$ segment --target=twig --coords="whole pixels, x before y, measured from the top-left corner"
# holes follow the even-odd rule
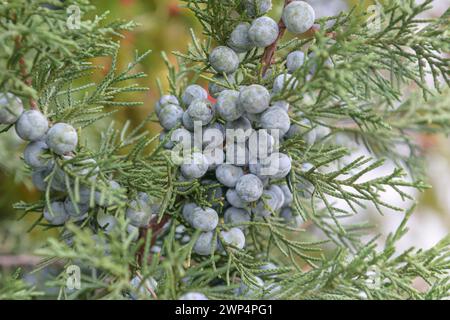
[[[158,298],[155,292],[151,286],[148,286],[146,282],[144,284],[144,288],[149,292],[156,301]],[[137,275],[141,281],[142,283],[143,278],[141,274],[138,272],[137,271]]]
[[[164,216],[158,224],[158,217],[156,217],[152,219],[147,227],[141,229],[140,232],[139,238],[142,239],[146,239],[148,233],[150,229],[152,231],[151,235],[152,237],[150,241],[150,247],[154,245],[156,241],[157,237],[161,232],[163,228],[170,219],[170,215],[164,215]],[[142,260],[144,256],[146,243],[144,243],[141,247],[137,254],[137,256],[138,260],[141,265],[145,262]],[[149,256],[149,260],[151,259],[151,256]],[[151,261],[146,261],[149,263]]]
[[[32,87],[32,80],[27,71],[26,64],[24,57],[21,57],[19,60],[20,73],[22,77],[22,79],[27,86]],[[15,40],[15,44],[16,50],[20,50],[22,38],[19,35]],[[36,101],[32,98],[30,97],[29,101],[30,103],[30,108],[34,110],[38,109]]]
[[[266,47],[264,52],[262,56],[262,62],[263,66],[262,71],[262,75],[264,76],[269,68],[272,64],[273,62],[273,58],[275,54],[277,46],[279,40],[283,37],[286,30],[286,27],[281,17],[278,23],[279,31],[279,32],[278,36],[274,43],[273,42],[270,46]],[[284,7],[285,7],[294,0],[285,0]]]
[[[21,255],[0,255],[0,266],[6,268],[10,267],[25,266],[34,266],[39,264],[42,260],[42,258],[35,256],[23,254]]]

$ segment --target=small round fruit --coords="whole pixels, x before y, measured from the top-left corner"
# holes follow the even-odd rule
[[[152,211],[148,204],[143,201],[138,199],[139,200],[134,200],[130,202],[128,209],[127,207],[126,216],[131,224],[137,227],[145,227],[149,224],[150,220],[153,216]]]
[[[280,179],[284,178],[289,175],[290,172],[292,167],[292,163],[291,158],[287,155],[283,153],[279,153],[277,173],[271,177],[275,179]]]
[[[196,292],[188,292],[190,293],[186,293],[179,297],[179,300],[209,300],[204,294]]]
[[[43,154],[49,150],[49,149],[46,143],[42,141],[36,141],[28,144],[24,151],[24,159],[25,163],[34,169],[42,169],[51,167],[52,163],[52,160],[46,159],[42,157]]]
[[[179,105],[179,101],[178,101],[177,97],[176,97],[172,95],[163,95],[156,104],[155,107],[155,111],[158,116],[162,109],[167,105],[171,104],[175,105]]]
[[[47,132],[49,125],[48,119],[40,112],[36,110],[31,110],[23,112],[19,118],[16,123],[15,126],[18,136],[24,140],[30,141],[34,141],[41,140]]]
[[[222,148],[218,147],[217,148],[209,149],[205,149],[203,152],[209,164],[208,171],[212,171],[216,170],[218,166],[224,163],[225,159],[225,154]]]
[[[224,141],[225,137],[225,128],[220,124],[216,122],[216,123],[210,125],[206,127],[203,131],[203,138],[202,136],[203,147],[206,148],[211,149],[223,146]]]
[[[259,178],[255,175],[252,174],[248,174],[241,177],[238,181],[236,185],[236,191],[238,195],[243,201],[248,202],[253,202],[259,200],[263,193],[263,184]]]
[[[212,67],[216,72],[220,73],[224,73],[228,74],[233,73],[238,69],[239,65],[239,58],[235,51],[225,46],[220,46],[213,49],[209,57],[209,61]]]
[[[191,218],[191,223],[192,227],[196,229],[204,232],[213,231],[217,227],[219,220],[218,214],[215,210],[211,208],[207,208],[203,209],[199,207],[194,209]]]
[[[264,48],[269,46],[274,43],[277,39],[279,34],[279,28],[277,23],[272,19],[268,17],[265,16],[258,18],[253,21],[249,30],[249,37],[255,46],[260,48]]]
[[[283,100],[281,100],[272,103],[272,107],[280,108],[286,112],[290,112],[289,111],[290,106],[288,102]]]
[[[251,157],[251,161],[254,162],[258,159],[263,159],[268,157],[275,150],[276,144],[274,138],[265,130],[259,130],[253,132],[249,139],[249,149]]]
[[[144,280],[144,279],[139,276],[135,276],[130,282],[131,288],[132,286],[135,290],[139,290],[139,293],[143,296],[150,297],[148,298],[153,297],[152,292],[156,291],[158,285],[157,281],[153,278],[151,277]],[[139,298],[133,292],[131,295],[134,300],[136,300]]]
[[[270,102],[271,97],[269,91],[264,87],[260,85],[255,84],[243,88],[240,92],[239,97],[239,105],[243,111],[250,113],[254,113],[255,114],[263,112],[269,108]]]
[[[174,143],[168,137],[168,140],[164,143],[163,147],[166,149],[173,149],[174,145]],[[165,140],[168,133],[168,131],[164,131],[160,133],[159,139],[161,143]]]
[[[134,226],[130,224],[128,225],[127,226],[127,232],[129,236],[130,236],[133,241],[137,241],[139,238],[139,228]]]
[[[301,166],[300,171],[305,172],[305,173],[310,171],[316,167],[311,163],[303,163]]]
[[[98,226],[106,233],[111,233],[117,225],[118,224],[118,220],[114,216],[107,214],[98,214],[97,219]]]
[[[193,203],[187,203],[183,206],[182,213],[182,214],[185,220],[190,224],[192,223],[192,215],[195,209],[198,208],[197,204]]]
[[[75,218],[81,217],[87,213],[89,209],[89,205],[86,203],[79,203],[75,204],[70,198],[71,197],[67,197],[64,202],[64,208],[68,215]]]
[[[251,218],[250,213],[246,210],[241,208],[231,207],[225,211],[224,215],[224,219],[225,223],[230,224],[236,225],[243,224],[250,222]],[[242,228],[246,226],[242,225],[241,228]]]
[[[256,175],[261,178],[265,178],[267,177],[275,179],[281,179],[286,177],[290,173],[291,169],[291,159],[286,155],[282,153],[273,153],[270,157],[261,160],[255,164],[251,164],[249,168],[251,173]]]
[[[285,200],[283,206],[283,207],[287,207],[291,205],[293,201],[293,195],[288,185],[287,184],[283,184],[279,186],[283,192],[284,194]]]
[[[279,206],[281,199],[279,199],[276,193],[272,191],[268,190],[265,190],[261,198],[257,203],[257,204],[252,210],[253,213],[261,217],[267,217],[271,215],[275,212],[277,211],[277,207]]]
[[[295,72],[302,67],[305,61],[305,54],[301,51],[294,51],[290,53],[289,53],[286,59],[286,65],[288,72],[293,73]]]
[[[187,148],[189,149],[193,147],[193,136],[191,132],[186,129],[181,127],[177,129],[172,132],[170,140],[171,140],[173,145],[181,144]]]
[[[253,17],[264,15],[266,13],[271,10],[272,6],[272,0],[245,0],[244,3],[245,8],[248,16]]]
[[[225,77],[220,75],[216,75],[212,78],[216,81],[210,81],[208,85],[208,89],[210,94],[213,98],[218,98],[219,94],[226,90],[230,90],[230,88],[234,85],[236,81],[234,75],[231,74]]]
[[[287,207],[280,212],[280,217],[282,217],[284,219],[285,223],[290,225],[296,228],[299,228],[302,224],[302,220],[300,216],[294,216],[294,215],[291,208]]]
[[[203,130],[203,135],[202,140],[203,146],[205,149],[212,150],[216,148],[221,148],[223,145],[224,139],[223,128],[218,127],[221,124],[217,124],[217,127],[215,124],[207,127]]]
[[[226,163],[229,164],[242,167],[247,166],[250,162],[250,153],[247,147],[245,141],[244,143],[239,141],[240,142],[232,143],[228,143],[227,141],[226,152]]]
[[[286,90],[290,91],[296,89],[298,86],[298,81],[293,75],[289,74],[281,74],[275,78],[272,91],[275,95],[276,94],[280,93]]]
[[[0,93],[0,124],[4,124],[8,125],[13,124],[17,121],[23,112],[24,108],[23,107],[23,103],[21,99],[10,93]]]
[[[244,234],[242,230],[239,228],[232,228],[228,231],[221,231],[221,235],[225,244],[242,250],[245,246],[246,239]]]
[[[313,8],[307,3],[303,1],[293,1],[284,8],[282,16],[282,19],[288,31],[294,34],[300,34],[304,33],[310,29],[313,25],[315,20],[315,12]]]
[[[268,189],[268,191],[273,192],[276,196],[279,201],[278,202],[275,209],[278,210],[282,208],[284,206],[285,202],[285,196],[283,190],[277,185],[271,185]]]
[[[138,200],[145,203],[150,209],[150,212],[153,214],[151,215],[155,215],[159,213],[161,208],[161,199],[155,197],[143,192],[139,192],[138,195]]]
[[[187,228],[183,225],[178,225],[175,229],[175,233],[177,234],[181,234],[185,233],[186,229]]]
[[[164,106],[160,112],[158,117],[161,125],[165,130],[170,130],[174,128],[179,124],[181,123],[181,121],[184,111],[179,105],[169,104],[165,106]]]
[[[208,100],[204,99],[197,99],[192,102],[187,110],[187,112],[192,120],[195,122],[198,121],[204,126],[210,123],[212,120],[214,116],[214,110],[211,104]]]
[[[259,125],[261,114],[262,113],[256,114],[245,112],[243,116],[252,122],[254,126],[259,126]]]
[[[194,245],[193,250],[196,254],[204,256],[210,255],[212,254],[214,233],[212,232],[207,232],[200,234]]]
[[[227,121],[234,121],[238,119],[243,115],[243,111],[238,102],[240,93],[238,91],[230,90],[225,90],[219,94],[217,101],[215,105],[217,112],[221,118]]]
[[[45,180],[46,178],[49,174],[50,173],[48,169],[39,169],[32,172],[32,180],[33,184],[36,188],[38,190],[42,192],[44,192],[46,189],[48,184],[47,183]]]
[[[254,47],[253,43],[249,37],[249,33],[250,25],[249,23],[242,22],[244,23],[239,23],[232,32],[229,39],[228,44],[232,49],[238,53],[242,53],[246,52],[250,50]]]
[[[327,137],[331,134],[331,129],[328,127],[322,125],[318,125],[312,130],[314,133],[315,137],[314,141],[323,139]]]
[[[216,176],[217,180],[227,187],[232,188],[236,186],[237,182],[244,174],[244,172],[242,168],[229,164],[223,164],[219,166],[218,166],[216,170]]]
[[[43,214],[45,219],[51,224],[56,226],[57,225],[61,225],[65,223],[69,218],[69,216],[65,209],[64,204],[65,203],[61,201],[51,202],[50,208],[48,207],[45,208]]]
[[[184,105],[189,106],[194,100],[199,99],[207,99],[208,95],[207,91],[200,86],[198,85],[189,85],[185,90],[182,97],[182,101]]]
[[[93,195],[94,192],[90,186],[89,187],[85,186],[80,186],[78,189],[78,199],[79,203],[87,204],[90,205],[91,195]],[[77,190],[74,190],[74,194],[75,192]]]
[[[229,189],[226,194],[226,199],[233,207],[240,208],[242,209],[247,208],[247,203],[242,200],[237,193],[235,189]]]
[[[289,116],[287,112],[280,108],[272,107],[263,113],[261,117],[261,127],[265,129],[270,130],[271,133],[275,130],[278,130],[279,137],[284,136],[289,130],[291,125],[291,121]]]
[[[67,176],[65,171],[60,167],[57,167],[51,179],[51,188],[56,191],[62,192],[66,192],[67,190],[66,176]],[[53,169],[48,171],[49,176],[50,174]],[[69,183],[73,183],[70,181],[70,177],[69,179]]]
[[[317,132],[313,126],[310,120],[306,119],[300,120],[300,124],[292,124],[290,128],[286,134],[286,138],[292,138],[296,136],[300,136],[301,135],[305,142],[309,145],[311,145],[315,143],[317,139]]]
[[[240,130],[247,131],[252,129],[252,125],[250,121],[245,117],[241,116],[243,117],[241,117],[234,121],[228,122],[226,123],[225,128],[227,130]]]
[[[196,152],[191,155],[191,156],[187,158],[181,166],[181,171],[184,177],[190,179],[196,179],[204,176],[208,170],[209,164],[207,159],[202,153]]]
[[[72,152],[75,150],[78,143],[78,136],[76,131],[71,125],[64,123],[57,123],[51,127],[47,134],[46,142],[50,149],[55,153],[59,155],[63,155],[67,153]]]
[[[194,122],[187,112],[184,112],[182,116],[182,123],[184,127],[188,130],[192,132],[193,131],[195,126]]]
[[[249,172],[260,177],[260,179],[264,178],[268,176],[268,174],[262,170],[267,164],[268,162],[270,165],[270,161],[266,159],[261,160],[256,163],[251,163],[249,166]]]

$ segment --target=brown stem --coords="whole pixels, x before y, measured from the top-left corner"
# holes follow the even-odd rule
[[[170,220],[170,216],[168,215],[164,215],[160,222],[158,224],[158,217],[153,218],[150,222],[148,226],[140,229],[140,233],[139,238],[142,239],[146,239],[148,233],[150,229],[151,231],[150,247],[152,247],[155,243],[158,236],[162,231],[162,230],[166,223]],[[139,260],[140,266],[141,265],[146,262],[144,261],[143,260],[145,251],[146,243],[144,243],[141,247],[137,254],[138,262]],[[147,263],[151,263],[151,256],[149,256],[148,259]]]
[[[27,86],[32,87],[32,80],[29,74],[28,73],[26,66],[26,62],[24,57],[20,57],[19,62],[20,72],[22,79]],[[19,35],[15,40],[15,49],[20,51],[22,39]],[[29,101],[30,103],[30,108],[34,110],[38,109],[36,101],[32,98],[30,97]]]
[[[279,31],[279,32],[278,36],[274,43],[273,42],[270,46],[266,47],[264,52],[262,56],[262,66],[263,64],[262,72],[263,77],[274,61],[273,60],[276,50],[278,42],[284,35],[286,30],[286,27],[281,17],[278,23]],[[285,0],[284,7],[285,7],[294,0]]]

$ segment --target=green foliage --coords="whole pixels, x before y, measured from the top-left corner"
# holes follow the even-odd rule
[[[394,234],[390,235],[384,248],[376,248],[375,239],[366,243],[362,238],[369,233],[369,224],[353,224],[349,219],[371,204],[382,214],[385,209],[404,210],[384,201],[382,193],[390,190],[405,200],[413,200],[404,188],[423,190],[429,187],[422,181],[419,149],[409,132],[448,133],[450,114],[448,107],[448,59],[441,54],[448,51],[449,11],[436,20],[421,20],[417,16],[429,8],[431,0],[417,6],[414,1],[391,1],[383,6],[382,29],[375,32],[362,22],[368,18],[355,10],[319,20],[321,28],[310,36],[278,43],[275,59],[267,74],[263,76],[262,50],[254,49],[246,53],[236,75],[237,84],[216,79],[207,58],[213,45],[226,43],[229,33],[238,22],[248,20],[240,8],[240,1],[192,0],[185,2],[202,24],[207,39],[203,42],[192,32],[193,43],[186,53],[175,52],[179,62],[175,67],[163,53],[168,70],[170,93],[180,96],[185,84],[203,78],[230,88],[253,83],[270,86],[277,75],[282,75],[286,54],[295,49],[312,53],[304,66],[293,75],[300,81],[297,89],[286,86],[273,100],[286,99],[292,106],[292,121],[298,123],[306,118],[315,126],[325,126],[331,131],[311,146],[300,135],[285,141],[281,149],[293,158],[293,170],[286,182],[294,193],[294,214],[302,218],[304,224],[296,227],[287,225],[275,216],[245,223],[248,229],[247,247],[243,250],[224,245],[224,252],[201,258],[192,252],[198,233],[188,229],[189,241],[184,242],[177,238],[176,229],[185,224],[181,214],[181,203],[187,199],[206,205],[223,205],[223,199],[212,199],[208,196],[214,185],[206,186],[197,181],[179,181],[180,172],[168,153],[145,130],[145,125],[155,118],[151,114],[137,127],[131,129],[129,121],[120,127],[113,122],[102,132],[99,147],[83,140],[73,159],[68,160],[53,156],[56,163],[74,183],[65,182],[70,199],[79,200],[80,186],[89,186],[93,203],[95,191],[100,192],[102,198],[116,203],[107,212],[118,219],[118,227],[111,233],[105,233],[95,221],[101,210],[90,210],[88,219],[77,225],[71,224],[59,229],[61,236],[57,239],[51,238],[37,253],[46,259],[40,269],[61,260],[64,266],[79,265],[83,270],[81,290],[70,291],[65,288],[67,275],[64,271],[48,285],[60,287],[58,299],[176,299],[184,292],[199,291],[211,298],[242,299],[234,293],[240,282],[249,286],[256,285],[258,276],[266,280],[266,287],[253,298],[312,299],[433,299],[449,298],[449,238],[445,239],[430,250],[409,250],[399,254],[394,246],[407,230],[406,223],[413,210],[405,211],[405,219]],[[34,104],[54,122],[63,121],[72,124],[80,132],[115,112],[111,107],[135,107],[140,102],[119,100],[120,94],[147,90],[129,82],[146,76],[135,69],[149,53],[137,55],[124,71],[117,71],[118,38],[121,32],[133,28],[136,24],[129,22],[104,23],[104,16],[82,21],[80,30],[69,31],[65,26],[67,5],[77,4],[83,12],[94,9],[87,1],[19,1],[2,2],[0,8],[0,90],[13,93]],[[125,213],[129,199],[134,199],[139,192],[146,192],[161,204],[159,212],[147,228],[140,229],[140,238],[136,242],[127,232]],[[51,227],[42,222],[41,210],[55,198],[50,195],[51,182],[57,169],[48,178],[49,185],[39,201],[31,203],[22,202],[15,206],[27,214],[39,212],[34,226]],[[353,150],[338,143],[337,134],[345,134],[364,144],[373,157],[361,157],[340,166]],[[18,280],[8,280],[4,290],[0,289],[0,297],[24,298],[35,295]],[[91,58],[107,57],[112,63],[97,83],[88,82],[85,77],[102,69]],[[389,175],[373,177],[375,170],[383,165],[386,157],[399,165]],[[155,279],[159,285],[150,289],[143,281],[137,288],[129,283],[137,275],[144,280]],[[312,186],[312,199],[305,199],[298,188],[300,180]],[[405,88],[413,84],[422,90],[422,96],[405,97]],[[430,287],[424,292],[417,291],[412,284],[417,277],[423,279]],[[324,240],[314,239],[307,229],[310,224],[325,234]],[[93,170],[99,168],[98,179],[80,175],[79,169]],[[119,182],[124,189],[113,190],[107,182],[110,178]],[[434,79],[434,88],[428,88],[424,80],[428,75]],[[52,3],[64,10],[48,10],[42,3]],[[269,261],[277,263],[275,269],[260,270]],[[400,144],[410,151],[407,156],[396,151]],[[336,200],[344,200],[346,209],[336,206]],[[301,166],[309,162],[314,166],[305,172]],[[215,232],[213,243],[221,238],[219,229]],[[85,160],[93,158],[96,165],[86,164]],[[154,254],[155,245],[162,250]]]

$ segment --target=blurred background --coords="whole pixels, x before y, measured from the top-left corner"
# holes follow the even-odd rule
[[[154,52],[145,60],[141,67],[148,75],[147,79],[141,80],[141,84],[151,89],[147,92],[131,99],[144,101],[144,106],[126,110],[117,115],[116,121],[124,123],[125,118],[137,123],[151,112],[154,104],[159,95],[156,79],[160,78],[165,87],[166,70],[160,52],[167,52],[170,60],[175,63],[175,58],[169,53],[174,50],[185,52],[190,41],[189,29],[193,28],[197,34],[201,35],[201,29],[194,17],[188,10],[181,7],[182,3],[177,0],[93,0],[99,12],[110,11],[109,19],[133,19],[141,25],[136,30],[126,34],[126,38],[122,40],[119,63],[124,67],[133,57],[136,49],[141,52],[150,49]],[[0,136],[0,274],[5,271],[13,272],[18,266],[33,266],[37,261],[32,254],[35,248],[40,247],[50,234],[38,228],[28,232],[37,216],[29,216],[19,221],[20,214],[11,207],[20,200],[29,201],[39,198],[39,194],[33,189],[20,157],[24,145],[15,134],[14,129],[9,132]],[[410,232],[399,244],[399,250],[413,246],[423,248],[428,248],[447,235],[450,228],[450,141],[448,137],[434,137],[422,136],[417,139],[425,149],[426,155],[428,183],[434,187],[423,193],[412,193],[418,204],[418,208],[409,223]],[[396,228],[403,217],[398,213],[387,213],[384,217],[368,209],[363,216],[377,225],[377,231],[385,235]],[[362,1],[332,0],[315,0],[310,2],[320,16],[333,15]],[[428,12],[428,17],[438,17],[450,6],[450,0],[435,0],[433,9]],[[388,199],[392,196],[387,192],[386,202],[395,201],[398,206],[409,207],[412,203],[405,203],[395,199]],[[155,133],[161,129],[155,125],[148,128]],[[354,156],[360,155],[364,150],[356,148]],[[92,131],[92,139],[99,137]],[[279,7],[282,1],[273,1]],[[389,170],[388,164],[381,170]],[[108,61],[97,61],[106,65]]]

